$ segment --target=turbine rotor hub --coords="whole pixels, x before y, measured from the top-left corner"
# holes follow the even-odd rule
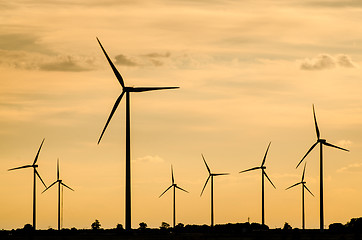
[[[326,139],[319,139],[318,142],[325,143],[326,141]]]

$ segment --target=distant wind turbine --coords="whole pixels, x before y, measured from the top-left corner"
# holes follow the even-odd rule
[[[323,197],[323,145],[324,145],[346,151],[350,151],[349,150],[339,147],[329,143],[324,139],[320,139],[320,133],[317,122],[315,113],[314,104],[313,106],[313,112],[315,127],[316,130],[317,140],[307,152],[298,164],[296,168],[301,164],[306,157],[313,149],[316,145],[320,144],[320,230],[324,230],[324,216]]]
[[[242,173],[254,170],[261,169],[262,171],[262,225],[265,225],[265,218],[264,201],[264,175],[275,189],[276,188],[275,186],[270,179],[267,174],[265,170],[266,168],[266,166],[264,166],[266,159],[267,154],[270,146],[271,145],[271,141],[268,146],[260,167],[256,167],[245,170],[244,170],[238,173]]]
[[[173,168],[171,164],[171,170],[172,182],[171,186],[168,187],[159,197],[160,197],[166,193],[169,189],[173,188],[173,228],[175,228],[176,219],[175,215],[176,217],[175,210],[175,192],[176,188],[183,191],[188,193],[188,191],[187,191],[182,188],[178,186],[177,185],[174,181],[174,179]]]
[[[10,171],[25,168],[33,168],[33,228],[35,231],[36,227],[36,177],[38,177],[41,181],[42,183],[45,187],[46,189],[46,185],[40,176],[37,170],[35,169],[39,166],[36,164],[39,156],[40,151],[43,145],[45,139],[43,139],[36,155],[34,161],[32,165],[26,165],[19,167],[13,168],[7,170]]]
[[[304,195],[304,191],[305,189],[314,197],[313,193],[310,191],[306,185],[306,182],[304,180],[305,173],[306,163],[305,163],[304,167],[301,181],[285,189],[287,190],[296,186],[300,184],[302,185],[302,229],[305,229],[305,210]]]
[[[125,202],[126,206],[125,213],[126,217],[125,218],[125,226],[126,230],[131,230],[131,165],[130,136],[130,92],[144,92],[149,91],[171,89],[175,89],[179,87],[126,87],[124,83],[123,79],[121,75],[116,68],[106,52],[98,38],[97,40],[111,67],[122,88],[122,91],[120,95],[117,99],[115,103],[108,119],[98,141],[98,145],[99,144],[106,129],[123,96],[126,93],[126,189],[126,198]]]
[[[202,196],[202,195],[207,184],[210,178],[211,178],[211,227],[215,226],[214,225],[214,212],[213,191],[214,176],[229,175],[229,173],[212,173],[206,162],[205,158],[204,158],[203,154],[201,154],[206,167],[209,174],[209,175],[205,183],[201,192],[200,196]]]
[[[57,161],[57,180],[54,182],[41,193],[43,193],[49,189],[50,188],[57,183],[58,183],[58,230],[62,229],[61,228],[61,222],[60,218],[61,214],[61,187],[63,187],[63,186],[73,191],[75,191],[74,190],[65,184],[63,183],[61,179],[59,179],[59,158]],[[63,195],[62,196],[63,198]]]

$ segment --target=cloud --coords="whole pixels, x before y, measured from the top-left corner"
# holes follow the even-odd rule
[[[337,61],[340,66],[350,68],[355,68],[356,66],[356,64],[354,64],[349,56],[345,55],[338,55],[337,57]]]
[[[334,57],[330,55],[326,54],[321,54],[316,57],[311,59],[307,58],[302,61],[299,67],[303,70],[320,70],[331,69],[337,67],[337,66],[347,68],[356,68],[357,66],[351,59],[349,56],[343,54],[337,55]]]
[[[133,61],[124,55],[120,54],[115,57],[116,61],[115,64],[119,65],[130,66],[138,66],[138,64],[134,61]]]
[[[352,141],[348,140],[341,140],[337,142],[337,146],[344,147],[342,148],[347,148],[347,149],[351,147],[352,143]]]
[[[63,55],[54,56],[52,55],[47,55],[39,53],[35,53],[23,51],[15,51],[1,50],[0,48],[0,66],[3,66],[11,68],[29,70],[55,71],[74,72],[85,71],[89,71],[95,69],[94,59],[90,57]]]
[[[39,68],[40,70],[49,71],[54,71],[75,72],[86,71],[90,70],[89,65],[91,65],[92,61],[90,60],[82,62],[80,60],[70,56],[60,56],[54,61],[47,63],[40,64]],[[86,64],[83,63],[89,63],[88,67],[86,66],[81,66]]]
[[[337,172],[362,172],[362,163],[354,163],[356,164],[351,164],[345,167],[343,167],[337,170]]]
[[[146,163],[160,163],[164,162],[164,159],[163,159],[157,155],[155,156],[148,156],[150,155],[142,157],[141,157],[134,160],[135,162]]]
[[[50,54],[53,52],[48,49],[42,44],[40,44],[40,37],[32,33],[10,33],[8,34],[0,34],[0,50],[15,51],[35,52],[37,53]]]
[[[312,1],[306,1],[300,2],[304,5],[306,5],[316,7],[326,7],[335,8],[348,7],[361,8],[362,6],[362,2],[359,0],[346,0],[342,1],[338,0],[322,0],[324,1],[318,0],[314,0]]]
[[[143,56],[151,58],[167,58],[171,56],[172,55],[168,52],[167,52],[163,54],[161,53],[151,53],[143,55]]]

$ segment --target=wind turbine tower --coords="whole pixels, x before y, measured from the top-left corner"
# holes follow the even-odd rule
[[[174,180],[173,168],[171,164],[171,178],[172,182],[171,186],[168,187],[159,197],[160,197],[166,193],[169,189],[173,188],[173,228],[175,228],[176,220],[176,206],[175,208],[176,202],[176,193],[175,195],[176,189],[178,189],[188,193],[189,192],[185,190],[177,185]]]
[[[260,167],[255,167],[239,172],[240,173],[248,172],[249,171],[261,169],[262,173],[262,225],[265,225],[265,215],[264,198],[264,175],[275,189],[276,188],[275,186],[270,179],[267,174],[265,170],[266,168],[265,163],[267,155],[271,142],[270,142],[268,146]]]
[[[317,140],[307,152],[303,157],[298,164],[296,168],[300,165],[309,153],[313,150],[316,145],[320,144],[320,230],[324,230],[324,209],[323,190],[323,145],[339,149],[345,151],[350,151],[348,150],[329,143],[325,139],[321,139],[320,136],[320,132],[318,126],[315,112],[314,105],[313,106],[313,113],[315,126],[317,138]]]
[[[46,185],[40,176],[37,170],[38,165],[36,164],[38,160],[39,154],[42,147],[45,139],[43,139],[36,155],[34,161],[32,165],[26,165],[19,167],[13,168],[7,170],[10,171],[25,168],[33,168],[33,228],[35,231],[36,227],[36,178],[38,177],[41,181],[42,183],[45,187],[46,189]]]
[[[125,208],[125,226],[126,230],[131,230],[131,160],[130,137],[130,93],[144,92],[158,90],[175,89],[179,87],[126,87],[124,81],[121,75],[116,68],[106,52],[98,38],[96,38],[115,75],[118,81],[122,88],[122,92],[115,102],[115,103],[98,141],[98,145],[99,144],[106,129],[124,94],[126,95],[126,176],[125,199],[126,197],[125,203],[126,207]]]
[[[310,191],[306,185],[306,182],[304,180],[305,173],[306,163],[305,163],[304,167],[301,181],[285,189],[287,190],[296,186],[300,184],[301,184],[302,188],[302,228],[304,231],[305,227],[305,200],[304,195],[305,197],[304,191],[305,189],[314,197],[313,193]]]
[[[225,175],[229,175],[229,173],[212,173],[208,165],[207,164],[205,159],[203,155],[201,154],[206,167],[209,174],[209,175],[205,183],[201,193],[200,195],[201,197],[207,184],[210,178],[211,178],[211,227],[215,226],[214,225],[214,186],[214,177],[217,176]]]
[[[63,195],[61,193],[61,188],[65,187],[73,191],[74,191],[73,189],[68,186],[64,183],[63,182],[59,177],[59,158],[57,161],[57,180],[54,182],[41,193],[44,193],[46,191],[50,188],[57,183],[58,183],[58,230],[61,230],[61,220],[60,218],[62,214],[61,211],[61,194],[63,198]]]

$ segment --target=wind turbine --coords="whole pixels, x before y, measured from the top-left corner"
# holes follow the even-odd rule
[[[61,208],[61,187],[63,187],[63,186],[73,191],[75,191],[74,190],[65,184],[63,183],[61,179],[59,179],[59,158],[57,161],[57,180],[54,182],[41,193],[43,193],[49,189],[50,188],[57,183],[58,183],[58,230],[62,229],[61,228],[60,224]],[[63,198],[63,195],[62,196]]]
[[[304,191],[305,189],[314,197],[313,193],[310,191],[306,185],[306,182],[304,180],[305,173],[306,163],[305,163],[304,167],[301,181],[285,189],[287,190],[296,186],[300,184],[302,185],[302,229],[305,229],[305,212],[304,195]]]
[[[166,193],[169,189],[173,188],[173,228],[175,228],[175,221],[176,223],[175,218],[175,192],[176,188],[183,191],[188,193],[189,192],[176,185],[174,181],[173,168],[171,164],[171,170],[172,182],[171,186],[168,187],[159,197],[160,197]]]
[[[40,151],[43,145],[45,139],[43,139],[36,155],[34,161],[32,165],[26,165],[19,167],[13,168],[7,170],[10,171],[25,168],[33,168],[33,228],[35,231],[36,227],[36,178],[38,177],[46,188],[46,185],[40,176],[37,170],[35,169],[39,166],[36,164],[39,156]]]
[[[327,142],[326,139],[321,139],[320,137],[320,133],[317,122],[315,113],[314,104],[313,105],[313,113],[315,126],[317,138],[317,140],[307,152],[298,164],[296,168],[301,164],[306,157],[313,149],[316,145],[320,144],[320,230],[324,230],[324,216],[323,197],[323,145],[336,148],[341,150],[348,151],[350,151],[349,150],[336,146]]]
[[[144,92],[149,91],[171,89],[175,89],[179,87],[129,87],[125,86],[123,79],[121,75],[116,68],[106,52],[98,38],[97,40],[111,67],[122,88],[122,92],[115,102],[115,103],[98,141],[98,145],[99,144],[106,129],[123,96],[126,93],[126,186],[125,215],[126,215],[125,220],[125,226],[126,230],[131,230],[131,166],[130,136],[130,92]]]
[[[265,218],[264,201],[264,175],[275,189],[276,189],[275,185],[272,182],[268,176],[265,170],[266,168],[266,166],[264,166],[266,159],[267,154],[270,146],[271,145],[271,141],[268,146],[260,167],[255,167],[245,170],[244,170],[238,173],[242,173],[254,170],[261,169],[262,171],[262,225],[265,225]]]
[[[205,158],[204,158],[203,154],[201,154],[206,167],[209,174],[208,178],[207,179],[201,192],[200,196],[202,196],[202,195],[207,184],[210,178],[211,178],[211,227],[215,226],[214,225],[214,209],[213,196],[213,192],[214,176],[229,175],[229,173],[212,173],[206,162]]]

